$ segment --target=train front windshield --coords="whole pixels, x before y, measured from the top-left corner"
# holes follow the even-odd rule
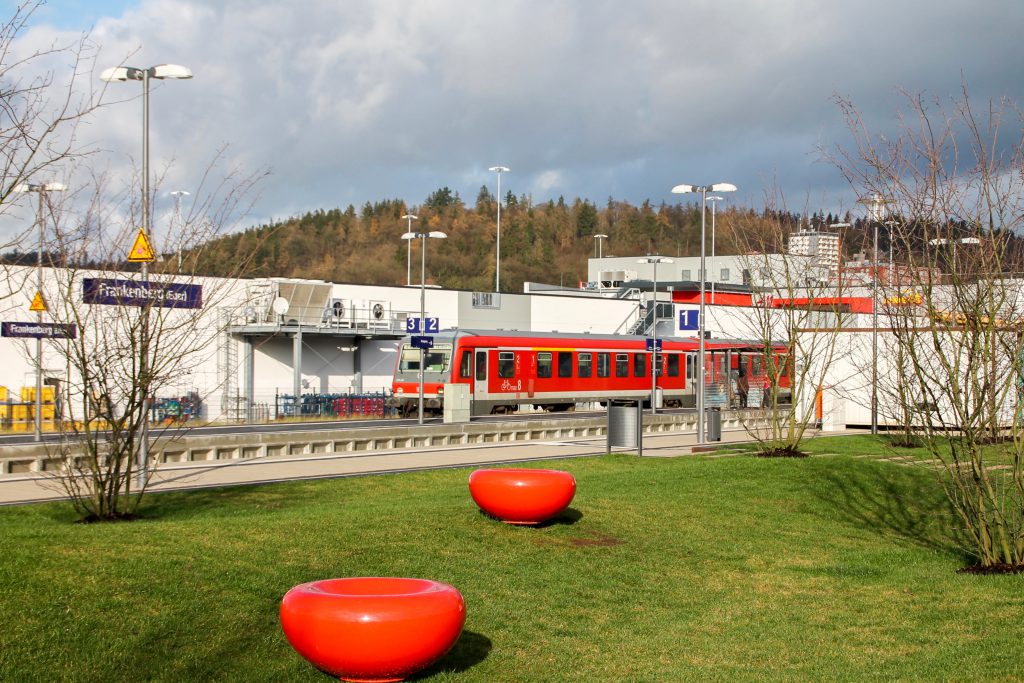
[[[452,353],[452,348],[450,344],[436,346],[424,352],[424,373],[443,373],[448,370]],[[401,352],[398,369],[399,374],[418,374],[420,367],[421,350],[410,345],[404,345]]]

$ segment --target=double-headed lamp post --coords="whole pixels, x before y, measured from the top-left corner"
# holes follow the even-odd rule
[[[702,197],[700,269],[701,273],[698,329],[699,341],[697,408],[697,436],[698,444],[705,444],[705,426],[704,401],[706,374],[705,365],[705,285],[706,281],[705,262],[706,243],[705,236],[707,192],[735,192],[738,187],[728,182],[702,186],[686,184],[681,184],[672,188],[671,192],[677,194],[700,193]]]
[[[411,224],[413,220],[418,220],[419,217],[410,213],[402,215],[401,218],[407,220],[407,231],[402,238],[407,240],[407,286],[411,286],[411,242],[414,237],[406,237],[406,235],[414,235]]]
[[[142,198],[142,222],[141,231],[151,243],[151,206],[149,184],[149,85],[150,79],[192,79],[193,72],[185,66],[170,64],[162,64],[143,69],[133,67],[121,66],[105,69],[101,74],[101,80],[106,82],[134,80],[143,82],[143,119]],[[141,402],[142,416],[140,428],[137,474],[137,482],[140,490],[146,485],[148,478],[148,434],[149,404],[147,372],[148,332],[148,308],[143,307],[142,341],[140,339],[140,354],[139,377],[141,381]],[[141,272],[143,282],[148,284],[148,263],[143,261]]]
[[[505,172],[509,172],[510,168],[503,166],[491,166],[488,170],[497,174],[497,214],[496,237],[496,280],[495,291],[500,293],[500,252],[501,210],[502,201],[501,192],[501,174]]]
[[[404,234],[401,238],[411,240],[418,237],[422,240],[421,251],[421,288],[420,330],[421,334],[425,332],[425,267],[427,238],[436,238],[443,239],[447,237],[446,233],[438,231],[422,231],[414,232],[410,231]],[[424,424],[424,377],[425,349],[420,348],[419,376],[418,421],[420,425]]]
[[[597,243],[597,258],[603,258],[603,241],[608,238],[608,234],[595,234],[594,237]]]
[[[877,343],[878,277],[878,224],[882,221],[884,205],[892,202],[876,192],[871,195],[858,200],[859,203],[869,206],[873,231],[871,270],[872,274],[872,338],[871,399],[871,434],[876,435],[878,431],[877,363]]]
[[[38,196],[38,207],[36,219],[38,226],[37,277],[37,294],[42,297],[43,285],[43,277],[42,272],[45,226],[44,213],[45,195],[50,192],[63,191],[67,189],[65,185],[55,182],[40,184],[21,183],[13,189],[17,192],[36,192]],[[34,441],[42,441],[42,427],[41,423],[43,359],[42,354],[42,335],[36,337],[36,380],[34,430]],[[39,310],[37,314],[37,322],[42,323],[43,311]]]
[[[657,332],[658,316],[657,283],[657,263],[673,263],[672,259],[666,257],[654,256],[650,256],[638,260],[638,263],[649,264],[653,265],[652,286],[653,335],[651,377],[652,377],[651,388],[651,410],[652,414],[656,414],[657,410],[657,385],[658,353],[657,344],[658,336]]]
[[[169,193],[175,200],[175,211],[174,215],[175,227],[181,233],[181,198],[190,196],[189,191],[180,190],[176,190]],[[180,275],[182,269],[183,253],[183,242],[184,238],[182,234],[177,235],[178,244],[177,255],[177,270]]]
[[[711,241],[711,304],[715,303],[716,257],[716,212],[717,202],[724,200],[724,197],[715,195],[707,197],[707,201],[711,202],[712,208]]]

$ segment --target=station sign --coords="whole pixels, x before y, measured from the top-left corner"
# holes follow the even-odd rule
[[[411,336],[411,343],[413,347],[425,350],[433,348],[434,342],[434,338],[430,336]]]
[[[166,308],[178,308],[195,309],[202,308],[202,286],[191,284],[94,278],[84,278],[83,283],[83,303],[125,306],[150,306]]]
[[[77,335],[77,329],[75,324],[49,323],[28,323],[4,321],[0,325],[0,336],[7,337],[12,337],[46,339],[74,339]]]
[[[645,338],[646,350],[650,352],[655,350],[660,352],[662,349],[662,339]]]
[[[684,309],[679,311],[679,330],[699,330],[699,309]]]
[[[431,317],[421,319],[417,317],[410,317],[406,319],[406,333],[415,333],[434,334],[439,332],[439,318]]]

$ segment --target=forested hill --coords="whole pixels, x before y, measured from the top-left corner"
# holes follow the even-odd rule
[[[412,222],[413,230],[444,231],[448,239],[430,239],[427,254],[427,283],[446,287],[487,291],[494,288],[497,201],[484,186],[471,208],[446,187],[432,193],[421,206],[410,206],[397,199],[343,209],[320,210],[276,224],[257,227],[205,244],[198,255],[198,272],[209,275],[224,275],[234,270],[241,255],[254,254],[246,277],[290,277],[365,284],[400,285],[407,283],[407,243],[401,239],[409,224],[401,217],[411,211],[420,218]],[[501,212],[501,291],[521,291],[524,280],[572,286],[587,278],[587,259],[596,255],[597,234],[607,235],[602,248],[604,256],[641,256],[648,254],[679,256],[699,255],[700,203],[652,206],[648,201],[638,206],[609,199],[602,208],[586,200],[556,201],[532,205],[527,198],[507,194]],[[750,251],[743,235],[757,234],[757,249],[781,248],[779,229],[759,230],[765,223],[787,226],[786,233],[798,224],[799,217],[790,214],[769,216],[736,209],[718,210],[715,250],[722,255]],[[418,239],[412,245],[411,283],[420,283],[420,247]],[[814,219],[831,223],[832,216]],[[710,209],[707,229],[710,238]]]

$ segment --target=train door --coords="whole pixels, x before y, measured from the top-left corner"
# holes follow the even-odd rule
[[[485,398],[487,394],[487,378],[488,372],[487,351],[483,349],[477,349],[475,352],[475,366],[473,382],[473,397],[478,400]]]

